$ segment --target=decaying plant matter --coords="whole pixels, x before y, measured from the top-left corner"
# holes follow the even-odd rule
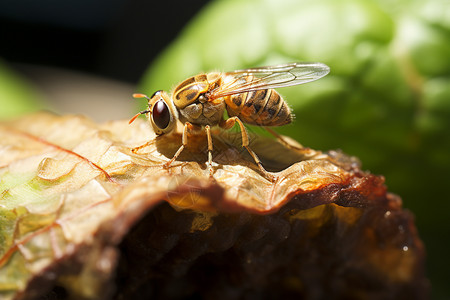
[[[383,178],[360,170],[357,160],[336,152],[325,153],[303,148],[293,142],[290,150],[273,139],[251,136],[251,146],[268,170],[275,172],[277,179],[274,183],[263,178],[246,151],[241,150],[239,133],[214,131],[214,179],[209,178],[206,141],[201,137],[191,138],[189,146],[169,169],[161,168],[161,164],[169,160],[180,145],[180,135],[156,137],[144,120],[137,126],[128,126],[126,121],[116,121],[98,125],[85,118],[41,113],[0,124],[0,170],[1,182],[0,219],[0,295],[2,299],[33,299],[40,296],[85,299],[132,299],[197,297],[216,298],[260,298],[293,297],[309,299],[335,298],[350,299],[421,299],[427,296],[427,282],[424,276],[424,250],[415,228],[411,214],[403,210],[400,198],[387,192]],[[131,149],[150,140],[154,141],[134,153]]]

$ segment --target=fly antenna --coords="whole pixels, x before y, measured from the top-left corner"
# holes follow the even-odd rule
[[[149,109],[142,111],[138,113],[129,120],[129,124],[130,124],[135,121],[137,117],[143,114],[145,114],[151,112],[151,110]],[[131,96],[133,96],[133,98],[147,98],[145,99],[150,100],[150,98],[145,94],[139,93],[135,93]]]
[[[146,94],[138,93],[133,93],[133,98],[146,98],[147,100],[151,100],[150,99]]]
[[[135,121],[136,118],[141,115],[144,114],[151,112],[151,110],[146,110],[142,111],[138,113],[129,120],[129,124],[130,124]]]

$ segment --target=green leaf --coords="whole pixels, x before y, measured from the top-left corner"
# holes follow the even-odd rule
[[[0,59],[0,119],[4,119],[14,117],[29,112],[44,108],[42,100],[35,90],[19,76],[7,68],[5,64]]]

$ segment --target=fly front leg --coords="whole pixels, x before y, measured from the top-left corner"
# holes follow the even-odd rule
[[[194,127],[195,126],[188,122],[187,121],[184,125],[182,136],[182,144],[176,152],[172,158],[172,159],[163,165],[164,168],[169,168],[170,165],[177,159],[180,154],[184,149],[187,144],[187,138],[188,132],[194,128]]]
[[[258,166],[260,170],[264,175],[264,177],[270,180],[271,181],[275,181],[276,177],[270,173],[265,170],[260,160],[256,154],[249,146],[249,140],[247,131],[243,123],[239,118],[235,116],[223,121],[219,124],[219,126],[225,129],[229,129],[233,127],[235,125],[236,121],[240,127],[242,138],[242,146],[246,148],[250,155],[251,155]]]
[[[153,143],[154,145],[154,140],[150,140],[152,141],[149,141],[142,145],[132,148],[131,147],[131,152],[135,154],[137,154],[139,150],[143,149],[144,148],[152,145]]]

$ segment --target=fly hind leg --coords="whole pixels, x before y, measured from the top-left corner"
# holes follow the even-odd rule
[[[272,174],[266,171],[263,166],[260,160],[256,154],[249,146],[249,140],[247,131],[243,123],[239,118],[235,116],[223,121],[219,124],[220,127],[224,129],[228,129],[232,128],[235,124],[237,122],[240,127],[242,138],[242,146],[246,148],[250,155],[251,155],[266,179],[270,180],[272,182],[276,180],[276,177]]]
[[[299,151],[304,150],[306,149],[301,145],[297,146],[293,145],[285,140],[284,138],[272,129],[269,127],[262,127],[271,134],[282,144],[283,144],[286,148],[295,150]]]

